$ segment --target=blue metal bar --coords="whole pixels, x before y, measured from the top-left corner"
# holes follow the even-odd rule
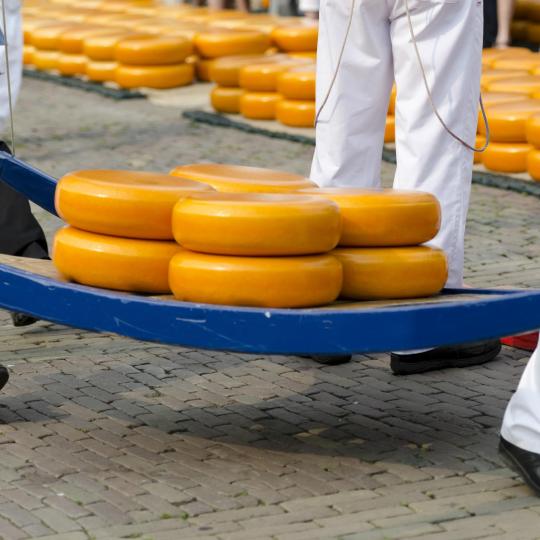
[[[27,198],[52,214],[57,215],[55,208],[54,201],[55,192],[57,181],[53,178],[5,152],[0,152],[0,179],[7,184],[27,197]]]
[[[243,308],[203,305],[156,299],[92,288],[58,281],[0,264],[0,308],[24,312],[57,323],[93,331],[111,332],[137,339],[190,347],[263,354],[324,354],[377,352],[426,348],[511,335],[540,328],[540,291],[504,293],[489,290],[482,299],[365,309],[351,307],[292,310]]]

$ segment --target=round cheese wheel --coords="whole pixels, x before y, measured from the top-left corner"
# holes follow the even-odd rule
[[[497,92],[514,93],[523,95],[524,97],[531,96],[536,92],[540,92],[540,76],[529,75],[524,77],[514,77],[495,81],[485,86],[489,92]]]
[[[23,64],[25,65],[29,65],[33,64],[33,59],[36,48],[30,45],[24,45],[23,50]]]
[[[520,102],[527,98],[521,95],[513,93],[497,92],[482,92],[482,99],[485,106],[487,107],[498,104],[514,102]]]
[[[425,243],[434,238],[439,231],[441,220],[441,210],[437,199],[429,193],[386,189],[382,190],[372,190],[357,188],[321,188],[305,190],[301,192],[333,201],[339,206],[343,221],[342,235],[339,243],[343,246],[360,247],[365,246],[372,247],[407,246]]]
[[[208,58],[215,58],[227,56],[246,54],[262,54],[270,47],[270,37],[262,32],[243,30],[238,29],[236,30],[214,29],[201,32],[195,36],[195,45],[198,52],[201,56]]]
[[[52,51],[35,49],[33,57],[33,64],[38,70],[42,70],[46,71],[51,70],[56,70],[58,66],[58,61],[61,54],[57,51]]]
[[[540,43],[540,25],[538,22],[536,23],[529,22],[527,26],[527,41],[537,44]]]
[[[529,117],[526,127],[526,139],[529,144],[531,144],[537,148],[540,148],[540,110],[539,113],[533,115]]]
[[[342,269],[338,260],[330,255],[291,257],[238,257],[201,254],[183,250],[171,260],[169,272],[169,282],[174,295],[178,300],[200,303],[237,306],[279,308],[304,308],[325,305],[332,302],[338,297],[342,284]]]
[[[525,56],[514,58],[497,58],[492,62],[492,70],[521,70],[529,72],[540,66],[540,55],[531,55],[529,56]]]
[[[437,294],[444,288],[448,275],[448,268],[446,256],[443,251],[423,246],[417,247],[371,248],[339,248],[332,252],[343,265],[343,286],[341,296],[348,299],[359,300],[377,300],[419,298],[432,296]]]
[[[116,70],[116,81],[118,85],[124,88],[136,88],[143,87],[159,89],[171,88],[188,85],[193,82],[194,74],[194,66],[187,64],[177,64],[179,65],[161,66],[135,66],[119,65]]]
[[[238,193],[256,192],[261,193],[275,193],[292,192],[304,189],[316,187],[316,185],[308,179],[299,175],[270,169],[220,164],[191,164],[177,167],[170,172],[172,175],[205,183],[210,185],[221,192]]]
[[[311,128],[314,127],[316,112],[316,108],[315,101],[304,101],[286,100],[282,99],[278,101],[276,108],[276,119],[283,124],[288,126],[295,127]]]
[[[149,39],[152,37],[147,34],[131,32],[127,30],[120,30],[118,31],[107,35],[93,36],[85,39],[83,48],[84,54],[93,60],[100,61],[114,61],[116,46],[122,41],[132,39],[140,40],[145,39]]]
[[[86,74],[88,78],[92,81],[99,82],[116,82],[116,70],[118,66],[117,62],[99,61],[94,61],[88,60],[86,67]]]
[[[193,63],[195,70],[198,81],[210,82],[210,71],[214,61],[206,59],[198,59]]]
[[[38,28],[50,25],[58,25],[59,22],[52,19],[42,17],[38,17],[32,18],[26,17],[24,18],[23,31],[24,43],[28,45],[33,45],[32,40],[34,32]]]
[[[279,75],[277,83],[277,91],[287,99],[293,100],[310,101],[315,101],[316,81],[316,76],[315,65],[309,65],[293,68]]]
[[[536,100],[528,99],[517,102],[507,103],[489,106],[486,110],[491,134],[491,140],[495,142],[508,143],[521,143],[526,141],[526,128],[529,117],[536,113],[540,113],[540,101]],[[479,126],[479,131],[481,135],[486,135],[486,128],[482,121]]]
[[[213,107],[217,112],[231,114],[240,114],[240,106],[241,98],[244,93],[244,89],[238,88],[220,87],[218,86],[213,88],[211,95],[211,103]]]
[[[391,115],[387,115],[385,127],[384,142],[387,143],[395,142],[395,116]]]
[[[60,230],[55,237],[53,251],[53,262],[58,271],[67,279],[86,285],[108,289],[142,293],[161,294],[169,293],[168,272],[170,261],[181,249],[175,242],[144,240],[137,240],[100,235],[69,227]]]
[[[63,32],[60,36],[58,42],[58,47],[60,51],[69,54],[84,54],[84,48],[85,40],[91,37],[111,35],[111,28],[99,27],[89,27],[81,26],[80,28],[76,28]],[[115,33],[118,30],[114,29]]]
[[[276,62],[256,64],[256,63],[243,67],[240,71],[239,83],[241,87],[252,92],[276,92],[277,90],[279,76],[293,68],[297,67],[303,64],[310,64],[309,60],[287,59],[280,62]]]
[[[58,214],[68,223],[78,228],[92,232],[110,235],[144,239],[168,240],[173,238],[171,221],[173,208],[178,199],[187,194],[213,190],[210,186],[198,182],[158,173],[115,170],[81,170],[66,175],[58,182],[55,198],[55,203]]]
[[[117,44],[115,52],[115,58],[119,63],[133,65],[166,65],[182,63],[193,51],[192,43],[187,39],[179,37],[156,37],[138,40],[136,39],[122,40]]]
[[[485,145],[486,141],[486,137],[485,137],[481,135],[477,135],[476,138],[475,148],[481,148]],[[483,159],[483,152],[474,152],[474,164],[478,164],[482,163]]]
[[[534,148],[531,144],[505,143],[491,143],[483,155],[483,163],[486,168],[493,171],[509,173],[519,173],[527,171],[527,159],[528,155]]]
[[[289,25],[276,28],[273,30],[271,36],[273,41],[281,50],[289,52],[312,52],[317,50],[318,30],[318,25],[314,24],[305,24],[303,25]]]
[[[527,168],[528,172],[532,179],[536,181],[540,181],[540,151],[536,149],[530,151],[528,155],[527,164]]]
[[[528,56],[532,55],[530,49],[522,47],[509,47],[511,48],[503,49],[494,48],[488,49],[484,49],[482,52],[482,65],[484,68],[491,67],[493,63],[496,59],[507,58],[516,58],[524,56]]]
[[[27,43],[41,50],[59,50],[60,36],[67,31],[78,27],[72,23],[62,22],[64,23],[48,24],[37,27],[32,31]]]
[[[282,99],[281,95],[277,93],[251,92],[245,92],[242,96],[240,101],[241,113],[245,118],[259,120],[273,120],[276,116],[277,103]]]
[[[481,77],[481,87],[483,91],[493,82],[510,78],[519,77],[525,77],[529,75],[529,72],[525,70],[495,69],[488,69],[483,71]]]
[[[226,193],[208,193],[179,200],[174,209],[173,216],[173,230],[176,241],[182,246],[192,251],[222,255],[249,256],[275,256],[308,255],[328,252],[337,246],[341,232],[341,218],[338,206],[331,201],[318,197],[280,194]]]
[[[85,75],[88,61],[87,57],[83,55],[73,54],[59,54],[57,68],[61,74],[66,76]]]
[[[315,51],[307,51],[303,52],[292,52],[288,53],[288,56],[292,58],[301,59],[308,59],[314,61],[316,61],[317,57],[317,52]],[[275,51],[277,52],[280,50],[276,48],[275,47]]]
[[[287,57],[284,55],[255,55],[244,55],[225,57],[216,59],[212,64],[210,70],[210,79],[218,85],[224,87],[240,87],[240,72],[242,68],[253,64],[272,63],[283,61]]]
[[[391,92],[389,105],[388,114],[393,116],[394,114],[395,116],[395,108],[396,104],[397,90],[395,85],[394,85]]]

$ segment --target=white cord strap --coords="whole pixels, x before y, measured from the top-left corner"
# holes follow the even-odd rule
[[[4,45],[4,51],[6,66],[7,85],[8,95],[9,108],[10,120],[11,136],[12,152],[15,156],[15,145],[14,124],[13,105],[11,87],[11,79],[9,57],[9,51],[7,27],[7,21],[5,4],[5,0],[2,0],[2,13],[3,23]]]

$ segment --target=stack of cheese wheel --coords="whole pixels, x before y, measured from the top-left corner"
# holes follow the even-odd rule
[[[293,68],[279,75],[277,86],[277,90],[282,98],[278,103],[276,109],[276,117],[278,121],[285,125],[295,127],[313,127],[315,122],[316,109],[315,100],[315,94],[316,68],[315,64],[308,64],[303,66]]]
[[[163,294],[170,292],[168,281],[168,268],[170,260],[180,249],[174,241],[171,222],[174,205],[181,198],[194,193],[212,192],[211,186],[197,182],[157,173],[110,170],[84,170],[67,174],[58,183],[55,200],[57,212],[70,225],[57,233],[54,244],[53,261],[56,267],[65,278],[89,286],[133,292]]]
[[[318,26],[315,22],[306,20],[295,24],[286,24],[276,28],[272,31],[271,36],[274,43],[278,49],[284,52],[303,55],[314,60],[317,51],[318,31]]]
[[[512,38],[514,41],[525,42],[536,44],[540,43],[540,0],[517,0],[511,29],[512,31]]]
[[[173,258],[170,265],[169,282],[174,295],[179,300],[203,303],[280,308],[300,308],[329,304],[337,298],[342,288],[342,267],[337,258],[327,253],[336,247],[341,233],[341,218],[338,206],[332,202],[319,197],[295,194],[296,189],[310,185],[306,178],[277,171],[218,165],[190,165],[176,168],[172,173],[185,178],[203,178],[223,192],[195,195],[180,200],[175,207],[173,217],[173,229],[176,240],[184,249]],[[264,190],[275,193],[259,193]]]
[[[536,181],[540,181],[540,112],[533,115],[528,119],[526,129],[527,141],[531,146],[532,148],[528,155],[527,168],[529,175]]]
[[[505,102],[485,106],[491,134],[491,143],[482,156],[482,163],[487,169],[500,172],[513,173],[527,172],[527,156],[533,147],[527,141],[527,123],[530,117],[536,113],[540,113],[540,100],[526,99],[522,99],[515,101]],[[479,126],[480,135],[486,137],[486,127],[482,121]]]
[[[344,273],[342,297],[357,300],[377,300],[426,297],[439,293],[446,283],[448,273],[446,256],[443,251],[421,245],[435,237],[439,230],[441,217],[439,203],[435,197],[426,193],[389,190],[367,190],[351,188],[321,188],[301,192],[333,201],[339,206],[343,223],[339,246],[333,253],[342,262]]]

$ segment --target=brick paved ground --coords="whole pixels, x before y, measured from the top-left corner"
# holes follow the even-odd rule
[[[137,538],[147,540],[206,539],[239,540],[307,540],[327,538],[350,540],[421,538],[442,540],[483,538],[516,540],[540,538],[540,502],[502,465],[496,453],[497,433],[504,407],[525,365],[526,353],[507,349],[495,363],[469,370],[452,370],[406,378],[391,376],[386,355],[358,357],[349,365],[327,369],[295,357],[250,356],[164,347],[42,323],[28,329],[13,329],[6,314],[0,314],[0,359],[11,366],[12,381],[0,397],[0,537],[7,540],[34,537],[62,540]],[[18,108],[19,154],[54,176],[78,167],[134,167],[165,170],[178,163],[199,160],[223,160],[307,172],[311,151],[309,147],[190,124],[179,119],[175,111],[140,102],[116,102],[30,80]],[[470,284],[540,286],[540,200],[475,186],[469,228],[467,272]],[[40,213],[50,234],[58,222]],[[385,177],[389,179],[393,168],[385,166]]]

